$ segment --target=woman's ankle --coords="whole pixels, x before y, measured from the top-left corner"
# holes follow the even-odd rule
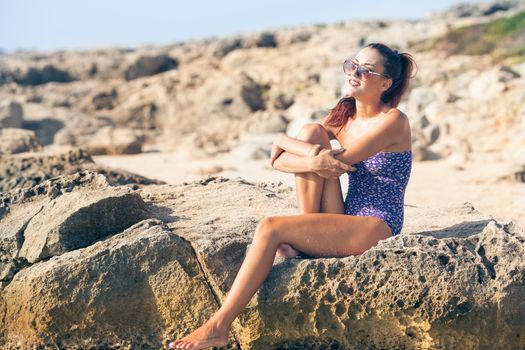
[[[210,320],[220,332],[222,332],[226,334],[228,333],[231,327],[232,321],[231,321],[227,318],[217,313],[215,313]]]

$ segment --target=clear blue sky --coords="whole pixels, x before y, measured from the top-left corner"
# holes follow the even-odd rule
[[[314,23],[328,23],[342,20],[359,19],[399,19],[406,18],[415,19],[422,18],[431,11],[441,11],[457,3],[474,1],[448,0],[411,0],[407,1],[377,0],[368,1],[332,0],[288,0],[226,0],[222,1],[200,0],[186,0],[182,1],[154,0],[143,1],[127,0],[0,0],[0,50],[10,52],[20,49],[34,49],[46,51],[62,49],[87,49],[113,46],[128,47],[151,44],[166,44],[183,41],[192,38],[216,37]]]

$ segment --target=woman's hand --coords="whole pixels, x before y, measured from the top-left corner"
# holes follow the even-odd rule
[[[338,160],[334,156],[340,153],[345,151],[345,148],[335,150],[325,149],[321,150],[317,156],[310,157],[310,165],[311,171],[315,173],[324,178],[331,179],[337,179],[344,173],[348,171],[355,171],[356,169],[352,166]]]
[[[270,164],[273,168],[273,165],[275,161],[284,151],[283,149],[278,146],[274,143],[272,147],[270,158]]]

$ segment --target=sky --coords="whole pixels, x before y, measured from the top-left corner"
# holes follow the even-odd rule
[[[262,1],[238,0],[213,1],[209,0],[187,0],[183,1],[155,0],[142,1],[132,0],[0,0],[0,50],[10,53],[20,49],[46,51],[116,47],[135,47],[145,45],[163,45],[194,39],[229,36],[247,32],[255,32],[315,23],[328,23],[356,19],[422,19],[431,12],[444,10],[453,5],[464,2],[475,2],[475,0],[414,0],[402,1],[382,0],[362,1],[340,0],[266,0]]]

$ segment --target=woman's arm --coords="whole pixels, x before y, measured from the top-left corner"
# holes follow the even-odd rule
[[[295,155],[306,157],[307,156],[313,156],[318,154],[321,149],[321,145],[310,143],[290,137],[283,133],[277,135],[275,140],[274,145],[278,147],[287,152],[291,153]]]
[[[271,166],[280,171],[292,173],[303,173],[312,171],[310,165],[311,157],[316,156],[321,150],[321,145],[315,145],[289,137],[283,133],[277,134],[277,136],[273,144],[270,160]]]
[[[334,156],[344,151],[344,149],[334,150],[322,149],[320,145],[313,144],[290,137],[285,134],[279,134],[274,143],[271,158],[271,163],[274,168],[281,171],[291,173],[295,173],[314,172],[323,177],[328,178],[337,178],[347,171],[355,170],[354,168],[334,158]]]
[[[273,168],[280,171],[290,173],[303,173],[312,171],[310,166],[309,157],[298,156],[294,154],[284,151],[280,155],[272,164]]]
[[[358,139],[354,140],[351,144],[347,145],[345,151],[337,155],[335,158],[345,163],[352,165],[370,157],[399,141],[400,137],[405,134],[406,130],[409,126],[407,117],[399,111],[395,110],[387,115],[382,123]]]
[[[361,137],[352,141],[352,143],[347,145],[343,151],[335,155],[335,159],[344,163],[344,165],[353,165],[377,153],[394,144],[400,140],[401,136],[405,134],[406,130],[410,128],[407,117],[398,110],[392,110],[381,123]],[[283,149],[304,153],[312,149],[313,145],[287,136],[283,134],[276,140],[276,144]],[[312,171],[318,173],[318,171],[326,171],[329,164],[328,154],[323,151],[318,156],[310,157],[306,171]],[[290,160],[288,155],[285,159],[290,161],[297,165],[302,162],[294,158]],[[289,152],[284,152],[281,157]],[[296,171],[299,167],[293,169]],[[280,170],[277,166],[276,169]]]

